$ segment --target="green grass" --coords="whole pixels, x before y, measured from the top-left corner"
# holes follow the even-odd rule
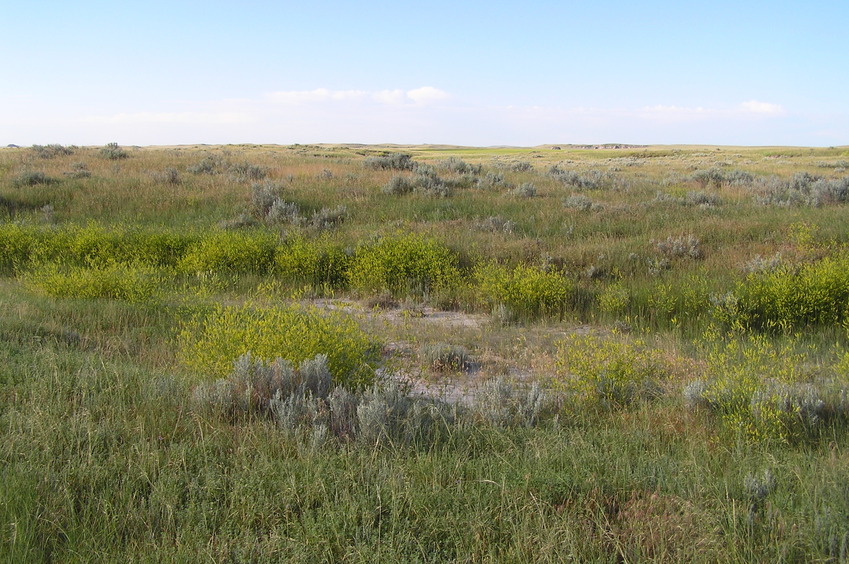
[[[847,171],[821,163],[845,159],[848,148],[643,147],[483,148],[438,146],[244,145],[223,147],[125,148],[127,158],[105,159],[98,149],[0,149],[0,561],[179,561],[665,562],[846,561],[849,557],[849,333],[846,321],[846,205],[762,205],[767,176],[786,182],[800,171],[837,181]],[[304,390],[234,417],[198,407],[199,392],[213,390],[246,351],[267,363],[280,356],[298,365],[324,354],[335,382],[349,391],[317,397]],[[383,188],[398,171],[369,169],[364,161],[386,153],[404,152],[452,187],[447,198],[426,190],[390,196]],[[265,174],[282,200],[297,203],[304,220],[237,228],[254,210],[251,173]],[[480,384],[478,395],[458,407],[421,399],[381,380],[386,372],[397,372],[420,385]],[[694,171],[748,171],[753,185],[700,185]],[[566,184],[548,172],[551,167],[602,183],[591,189]],[[329,226],[309,221],[314,212],[346,208],[346,220]],[[259,389],[239,381],[232,401],[267,401]],[[453,156],[472,166],[463,181],[443,164]],[[586,211],[563,205],[570,196],[587,196],[595,205]],[[526,182],[536,186],[535,197],[518,198],[510,192]],[[486,183],[487,174],[504,176],[502,183]]]

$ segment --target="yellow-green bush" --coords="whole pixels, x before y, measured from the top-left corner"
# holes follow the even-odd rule
[[[22,278],[25,284],[53,297],[64,298],[107,298],[137,302],[144,302],[155,298],[159,293],[163,280],[162,272],[151,267],[137,264],[113,263],[94,266],[66,265],[55,263],[46,263],[23,275]]]
[[[805,382],[798,367],[804,364],[805,356],[795,351],[789,341],[777,344],[761,334],[716,338],[711,335],[707,353],[708,379],[691,383],[684,389],[685,399],[693,406],[702,405],[718,415],[726,431],[750,441],[778,440],[788,441],[816,423],[822,404],[815,387]]]
[[[297,365],[320,354],[326,355],[328,366],[336,383],[352,387],[359,387],[369,384],[374,376],[374,367],[378,357],[376,343],[349,317],[336,312],[327,312],[293,306],[264,308],[247,305],[226,307],[218,306],[210,312],[192,319],[185,324],[179,335],[180,356],[187,366],[210,377],[223,377],[232,371],[234,361],[247,353],[268,362],[281,358]]]
[[[357,250],[348,274],[351,287],[361,291],[374,294],[384,292],[397,296],[410,295],[425,296],[446,291],[458,285],[461,279],[458,256],[447,247],[434,239],[415,234],[383,238],[375,242],[361,245]]]
[[[27,227],[14,223],[0,224],[0,272],[12,272],[19,269],[29,261],[31,251],[37,236],[37,231],[31,227]]]
[[[648,400],[658,396],[663,392],[662,384],[669,377],[670,367],[660,352],[649,348],[642,341],[626,341],[602,338],[591,335],[571,335],[558,344],[556,357],[557,385],[569,393],[576,408],[586,407],[607,409],[624,407],[637,400]]]
[[[308,285],[314,288],[341,288],[347,283],[347,271],[352,261],[352,256],[341,247],[332,243],[324,238],[315,241],[311,241],[298,237],[289,240],[283,245],[278,248],[275,257],[275,274],[283,279],[294,283]]]
[[[559,272],[546,270],[537,267],[518,265],[511,269],[494,263],[479,265],[475,272],[475,277],[482,300],[492,308],[504,307],[507,318],[530,319],[553,316],[562,317],[567,305],[567,301],[573,289],[573,283]]]
[[[218,272],[264,274],[271,270],[277,246],[276,236],[266,232],[241,232],[224,231],[209,234],[190,246],[178,262],[178,271],[189,273]]]
[[[803,264],[796,267],[785,265],[771,271],[750,274],[739,286],[736,292],[737,301],[736,312],[741,323],[747,327],[764,330],[785,330],[808,325],[829,325],[838,324],[847,318],[849,310],[849,257],[845,256],[828,257],[814,263]]]

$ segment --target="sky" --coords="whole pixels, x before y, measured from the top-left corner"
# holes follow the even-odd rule
[[[795,2],[643,0],[639,2],[603,0],[511,2],[497,1],[339,1],[179,0],[132,2],[89,0],[0,1],[0,144],[122,145],[352,143],[445,144],[477,146],[610,143],[828,146],[849,145],[849,3],[845,0]]]

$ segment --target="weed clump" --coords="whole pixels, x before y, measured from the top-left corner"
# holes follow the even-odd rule
[[[217,306],[205,315],[201,315],[187,322],[179,335],[180,356],[185,364],[200,374],[223,377],[230,371],[233,361],[250,352],[253,358],[269,362],[278,358],[284,359],[296,367],[320,354],[326,355],[328,368],[335,382],[353,389],[370,385],[374,377],[374,366],[378,359],[378,350],[375,342],[363,332],[351,318],[338,313],[289,306],[262,308],[247,305],[225,307]]]
[[[573,289],[571,281],[558,272],[531,266],[518,265],[511,269],[494,263],[478,266],[475,272],[477,286],[485,303],[495,311],[502,307],[501,317],[506,321],[524,321],[550,317],[562,318]]]
[[[261,232],[222,231],[212,233],[191,244],[178,262],[176,270],[188,274],[216,272],[265,274],[271,270],[277,246],[277,238],[272,234]]]
[[[437,372],[464,372],[470,370],[474,364],[474,360],[465,348],[461,346],[444,343],[425,346],[424,356],[430,368]]]
[[[432,294],[449,291],[459,283],[461,275],[459,267],[459,258],[454,252],[435,240],[414,234],[382,238],[375,242],[364,244],[358,247],[348,274],[351,286],[360,291],[373,294],[384,292],[396,297],[407,295],[427,297]]]
[[[605,339],[590,335],[571,335],[559,343],[556,356],[557,376],[557,385],[565,391],[575,408],[592,407],[608,410],[626,407],[638,401],[647,401],[662,396],[663,385],[670,375],[670,369],[660,353],[649,348],[642,341],[625,341]]]

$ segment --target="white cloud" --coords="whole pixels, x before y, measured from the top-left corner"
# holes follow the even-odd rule
[[[750,100],[739,105],[739,108],[746,113],[765,115],[783,115],[785,112],[784,108],[778,104],[763,102],[755,100]]]
[[[406,93],[408,98],[419,104],[423,104],[446,99],[450,97],[448,93],[439,89],[428,86],[427,86],[411,90]]]
[[[331,90],[324,88],[313,89],[315,90],[301,91],[282,91],[269,93],[265,97],[270,101],[283,104],[303,104],[315,102],[353,100],[362,99],[368,95],[366,91],[352,90]]]
[[[407,104],[426,105],[433,102],[446,99],[450,97],[447,92],[430,86],[426,86],[409,90],[391,89],[371,91],[353,90],[331,90],[326,88],[298,91],[280,91],[267,94],[265,98],[270,101],[284,105],[303,105],[317,103],[349,101],[365,101],[370,100],[381,104],[394,105],[403,105]]]

